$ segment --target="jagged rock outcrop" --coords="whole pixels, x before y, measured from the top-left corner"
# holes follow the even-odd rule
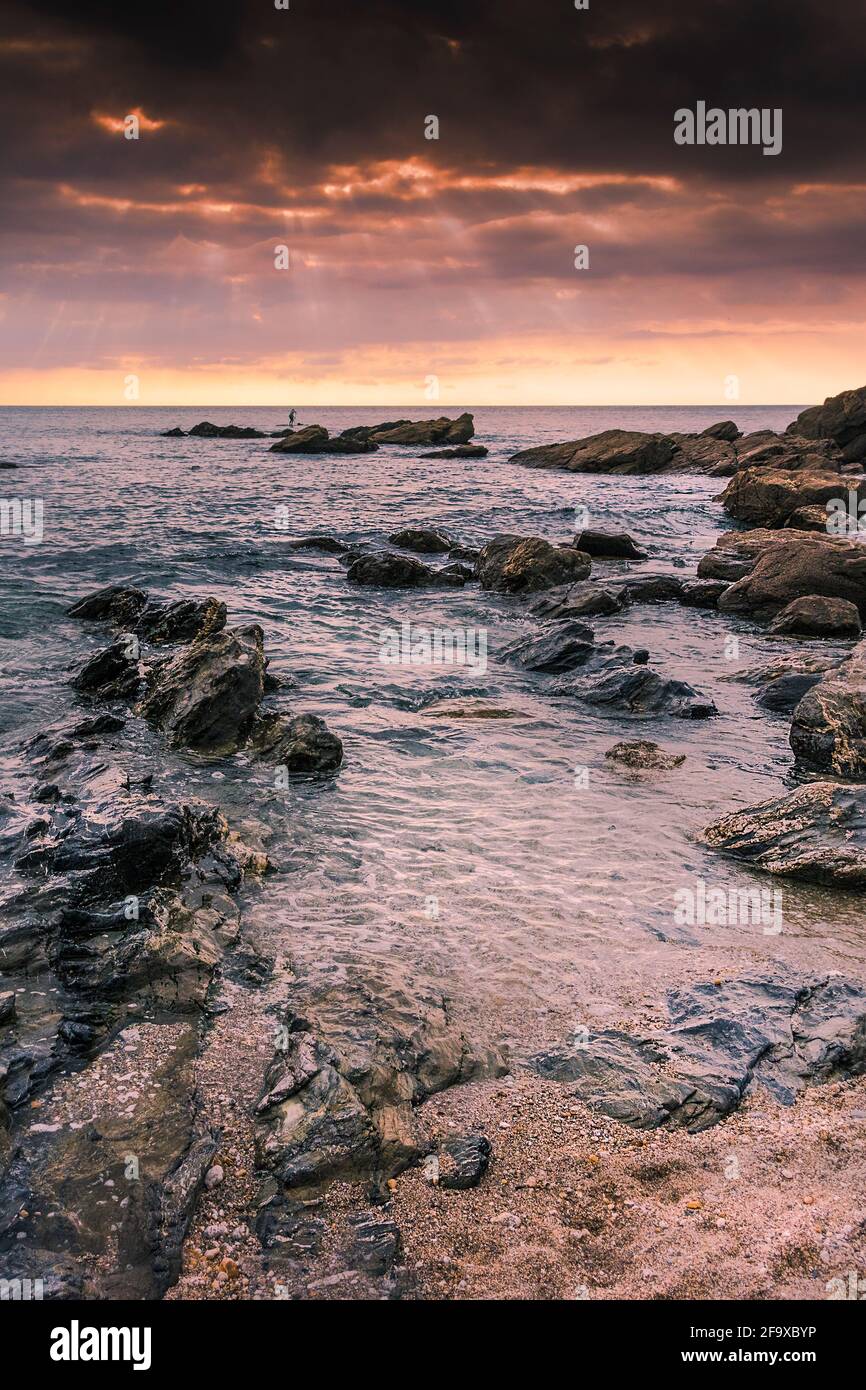
[[[841,450],[845,459],[858,461],[866,457],[866,387],[848,390],[825,400],[823,405],[811,407],[802,412],[787,428],[790,433],[813,440],[832,440]]]
[[[379,447],[371,439],[349,431],[337,436],[331,436],[326,428],[316,425],[311,425],[282,435],[270,448],[270,452],[276,452],[282,454],[353,454],[373,452]]]
[[[148,721],[165,732],[173,743],[193,749],[215,753],[235,752],[247,740],[264,693],[265,662],[262,629],[256,623],[243,628],[227,629],[193,643],[157,669],[150,689],[139,708],[139,713]]]
[[[369,437],[378,444],[407,445],[432,445],[437,444],[457,446],[467,444],[474,435],[474,417],[469,413],[464,413],[454,419],[443,417],[415,422],[405,421],[374,427]]]

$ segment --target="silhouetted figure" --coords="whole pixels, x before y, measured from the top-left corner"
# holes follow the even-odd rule
[[[294,428],[296,413],[294,407],[289,413],[288,420],[290,428]]]

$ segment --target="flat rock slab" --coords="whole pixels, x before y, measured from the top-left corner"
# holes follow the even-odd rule
[[[573,1095],[593,1108],[635,1128],[683,1127],[693,1132],[713,1126],[734,1110],[753,1085],[765,1087],[779,1102],[790,1105],[804,1086],[859,1075],[866,1069],[866,991],[861,984],[838,977],[815,980],[754,977],[717,984],[702,983],[668,993],[669,1026],[651,1036],[634,1036],[611,1029],[581,1040],[580,1046],[540,1053],[530,1060],[530,1067],[544,1077],[574,1085]]]

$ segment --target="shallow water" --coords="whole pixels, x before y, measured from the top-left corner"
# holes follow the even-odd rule
[[[599,638],[649,646],[652,663],[669,676],[686,679],[716,700],[720,717],[704,722],[613,718],[549,695],[547,678],[518,671],[500,657],[503,646],[534,623],[521,599],[483,594],[476,587],[420,593],[356,589],[335,557],[288,550],[287,538],[317,530],[379,544],[399,525],[437,525],[469,545],[506,530],[567,540],[582,506],[594,526],[624,528],[648,549],[652,565],[687,577],[723,527],[718,480],[686,475],[633,478],[530,471],[505,462],[517,449],[613,427],[700,430],[725,412],[714,409],[477,409],[476,438],[491,448],[487,460],[419,460],[419,450],[384,449],[373,455],[292,458],[268,453],[266,441],[161,439],[159,431],[205,418],[277,429],[286,412],[260,409],[0,410],[2,457],[20,467],[0,475],[2,496],[44,498],[44,542],[0,537],[0,723],[4,788],[24,798],[36,775],[20,750],[30,734],[69,715],[68,674],[100,643],[103,634],[63,617],[70,601],[107,583],[129,581],[165,598],[213,594],[227,602],[232,622],[260,621],[274,672],[297,679],[278,705],[321,714],[345,742],[346,765],[332,781],[277,790],[271,769],[250,765],[243,755],[208,764],[166,753],[161,740],[140,732],[140,760],[175,797],[190,789],[222,805],[233,822],[249,815],[270,827],[270,854],[282,871],[249,897],[247,921],[297,959],[401,966],[439,981],[459,1011],[522,1054],[576,1026],[656,1018],[668,984],[762,964],[864,975],[866,933],[857,897],[754,875],[703,851],[693,837],[718,814],[783,791],[791,765],[787,721],[755,707],[752,687],[726,680],[734,672],[797,647],[722,616],[665,603],[591,621]],[[674,922],[675,894],[701,877],[711,886],[779,887],[784,895],[784,930],[777,936],[754,924],[691,928]],[[381,631],[404,623],[487,630],[488,670],[393,667],[380,662]],[[646,737],[687,755],[681,769],[636,779],[603,758],[613,742]],[[431,701],[457,695],[479,696],[518,714],[512,719],[445,721],[424,712]],[[304,412],[304,420],[339,428],[422,412],[381,408]],[[733,409],[742,430],[784,427],[798,407]],[[622,572],[622,562],[595,561],[594,576]],[[730,636],[740,639],[735,660],[725,654]],[[288,530],[276,526],[277,508],[286,508]]]

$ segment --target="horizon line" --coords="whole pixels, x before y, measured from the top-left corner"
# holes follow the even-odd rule
[[[417,402],[411,403],[388,402],[380,404],[322,404],[290,407],[282,403],[259,403],[252,405],[198,402],[190,404],[166,403],[143,404],[139,402],[111,405],[103,403],[70,403],[47,402],[38,404],[28,403],[0,402],[0,409],[101,409],[124,410],[149,409],[184,409],[291,410],[328,410],[339,409],[352,410],[407,409],[420,408]],[[731,404],[714,402],[582,403],[527,402],[511,404],[476,402],[463,402],[475,409],[496,409],[501,410],[532,409],[720,409]],[[787,401],[738,403],[736,409],[752,409],[787,408],[802,405],[799,401]],[[459,409],[459,403],[445,408],[453,410]]]

